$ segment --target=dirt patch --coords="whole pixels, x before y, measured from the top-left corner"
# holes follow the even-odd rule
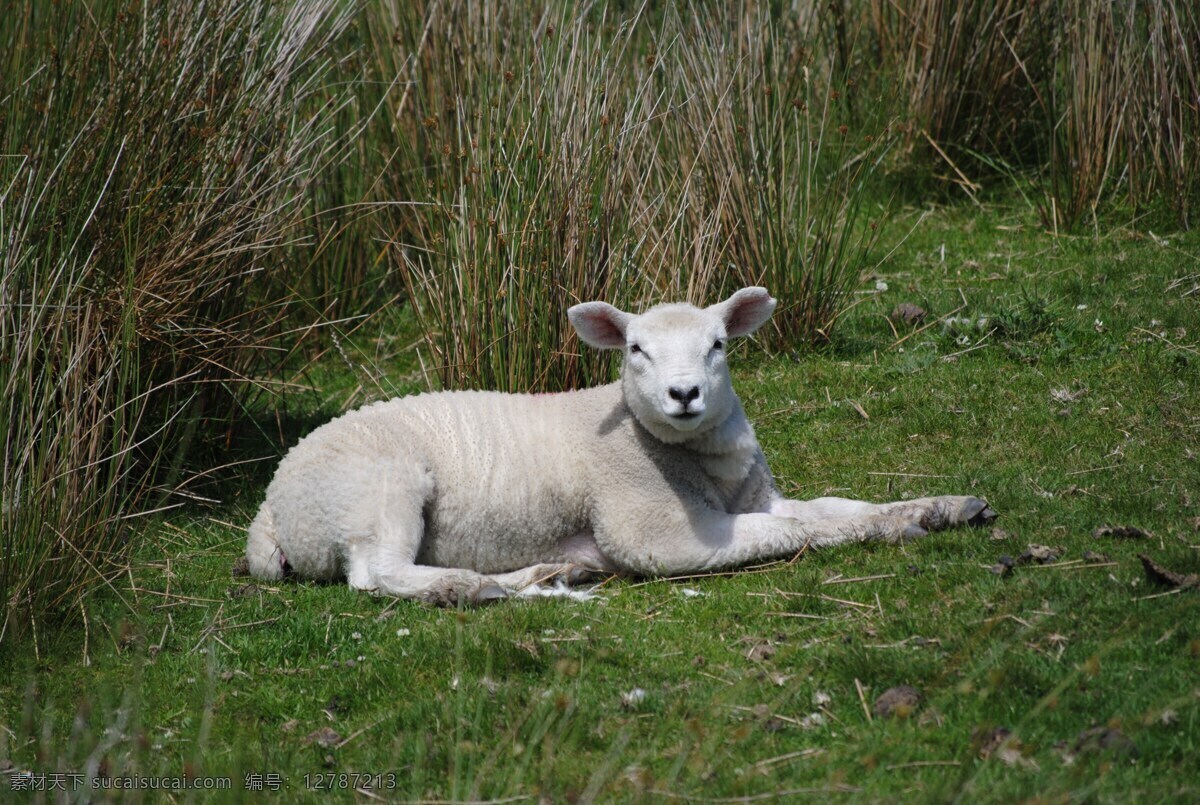
[[[1183,574],[1169,570],[1145,554],[1139,554],[1138,556],[1142,563],[1149,581],[1154,584],[1174,588],[1194,588],[1200,585],[1200,574]]]
[[[1135,526],[1116,526],[1104,525],[1093,530],[1092,535],[1095,538],[1145,539],[1152,538],[1153,534]]]

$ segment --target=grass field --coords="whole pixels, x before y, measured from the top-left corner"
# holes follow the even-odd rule
[[[900,211],[885,242],[903,241],[863,284],[829,346],[798,358],[743,346],[735,357],[735,381],[782,487],[792,497],[834,494],[878,500],[944,493],[984,495],[1001,514],[997,529],[944,532],[903,547],[849,546],[734,575],[664,581],[611,580],[592,601],[514,601],[478,611],[441,610],[358,594],[343,585],[259,584],[230,574],[277,454],[213,491],[221,503],[177,510],[149,529],[126,575],[84,600],[83,629],[34,635],[34,644],[6,656],[0,683],[0,766],[48,787],[57,771],[96,776],[229,777],[230,792],[176,791],[174,801],[247,799],[278,786],[292,799],[478,800],[754,801],[805,793],[824,799],[1179,801],[1200,798],[1200,632],[1195,591],[1152,583],[1137,555],[1184,574],[1200,571],[1200,236],[1157,237],[1139,225],[1094,239],[1047,235],[1030,206],[999,205]],[[300,388],[257,411],[258,431],[238,434],[238,458],[260,458],[346,407],[385,392],[419,389],[413,322],[403,310],[368,327],[295,379]],[[877,696],[899,684],[918,688],[921,702],[891,719],[872,711]],[[922,330],[886,318],[903,301],[928,312]],[[1055,549],[1051,563],[1018,560],[1032,543]],[[93,797],[159,801],[160,791],[92,793]],[[1101,526],[1136,526],[1145,536],[1092,536]],[[1005,554],[1017,561],[1011,571],[993,572]]]

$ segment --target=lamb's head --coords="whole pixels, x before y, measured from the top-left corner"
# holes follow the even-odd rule
[[[768,320],[777,303],[763,287],[744,288],[723,302],[702,309],[688,304],[661,304],[640,315],[629,314],[603,302],[588,302],[571,307],[567,315],[583,341],[596,348],[624,350],[622,380],[626,402],[641,424],[659,439],[669,442],[685,442],[723,423],[737,406],[726,360],[727,339],[748,335]]]

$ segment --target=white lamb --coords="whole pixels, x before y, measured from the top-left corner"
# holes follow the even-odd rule
[[[727,340],[751,333],[769,319],[777,302],[763,288],[747,288],[704,310],[687,304],[666,304],[635,316],[598,301],[575,305],[567,313],[582,340],[596,348],[624,350],[621,381],[604,386],[561,394],[517,395],[489,392],[446,392],[417,395],[364,406],[315,430],[286,455],[249,530],[247,557],[253,575],[276,580],[288,571],[321,581],[345,578],[354,588],[441,604],[490,602],[545,579],[578,582],[595,574],[616,572],[645,576],[678,575],[792,556],[806,548],[869,540],[898,541],[950,526],[988,522],[996,516],[982,498],[945,496],[882,505],[830,497],[804,502],[782,498],[732,386],[726,359]]]

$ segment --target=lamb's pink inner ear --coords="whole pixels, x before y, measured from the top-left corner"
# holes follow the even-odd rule
[[[568,311],[568,318],[584,342],[594,347],[604,349],[619,349],[625,347],[625,330],[631,316],[606,303],[598,302],[588,302],[571,307]]]
[[[765,323],[771,316],[777,303],[764,288],[751,287],[740,290],[720,305],[726,326],[727,336],[738,337],[752,333]]]

